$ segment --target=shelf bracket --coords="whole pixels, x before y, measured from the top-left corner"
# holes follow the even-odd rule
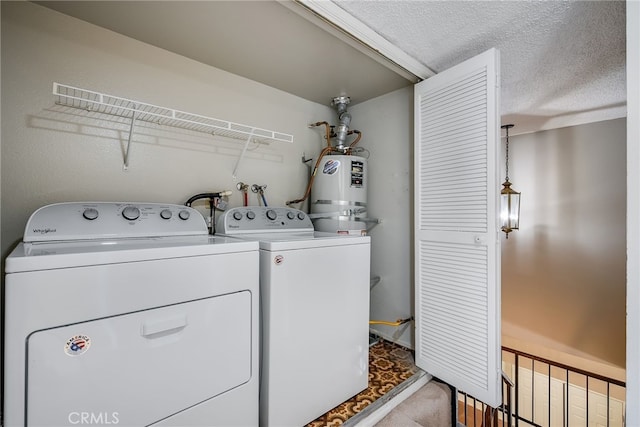
[[[254,132],[253,128],[252,130],[244,145],[243,149],[237,161],[236,160],[236,164],[232,173],[232,178],[237,178],[237,171],[240,164],[245,154],[249,144],[253,136]]]
[[[136,106],[133,106],[133,108],[130,126],[127,145],[124,155],[124,163],[123,168],[125,171],[128,170],[129,164],[129,156],[132,139],[135,121],[136,119]]]

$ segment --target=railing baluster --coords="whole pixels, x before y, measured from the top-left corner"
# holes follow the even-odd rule
[[[562,406],[563,406],[562,411],[563,423],[563,427],[566,427],[567,425],[568,418],[568,414],[566,402],[567,389],[567,385],[566,383],[562,385],[563,387]]]
[[[535,410],[536,408],[534,396],[535,396],[535,360],[532,359],[531,368],[531,412],[531,419],[535,424]]]
[[[589,376],[586,376],[586,426],[589,426]]]
[[[508,392],[508,427],[512,427],[512,409],[511,411],[512,405],[512,387],[513,386],[509,385],[507,386]]]

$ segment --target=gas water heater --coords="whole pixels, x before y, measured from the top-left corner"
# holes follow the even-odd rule
[[[364,233],[367,228],[365,220],[367,216],[367,194],[368,174],[367,159],[361,156],[336,154],[324,156],[317,169],[314,184],[311,190],[310,216],[317,231],[355,233]]]
[[[310,194],[310,215],[317,231],[362,234],[366,233],[368,169],[366,158],[354,154],[354,147],[361,137],[361,133],[356,130],[349,130],[352,115],[346,110],[351,98],[344,96],[333,98],[331,105],[337,109],[339,122],[333,131],[329,131],[329,125],[323,122],[327,127],[327,147],[322,153],[314,169],[313,184]],[[357,134],[357,138],[348,145],[346,142],[347,135]]]

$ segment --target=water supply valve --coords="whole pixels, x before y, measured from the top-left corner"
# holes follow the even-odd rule
[[[267,187],[267,185],[261,185],[253,184],[251,188],[252,192],[255,193],[259,194],[260,197],[264,207],[268,206],[265,195],[264,196],[264,191]]]

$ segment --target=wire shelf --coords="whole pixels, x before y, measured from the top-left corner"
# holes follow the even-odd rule
[[[95,112],[129,118],[133,121],[137,120],[196,131],[224,137],[267,144],[273,142],[293,143],[293,136],[285,133],[278,132],[181,111],[106,94],[61,84],[53,82],[53,90],[56,104]]]

